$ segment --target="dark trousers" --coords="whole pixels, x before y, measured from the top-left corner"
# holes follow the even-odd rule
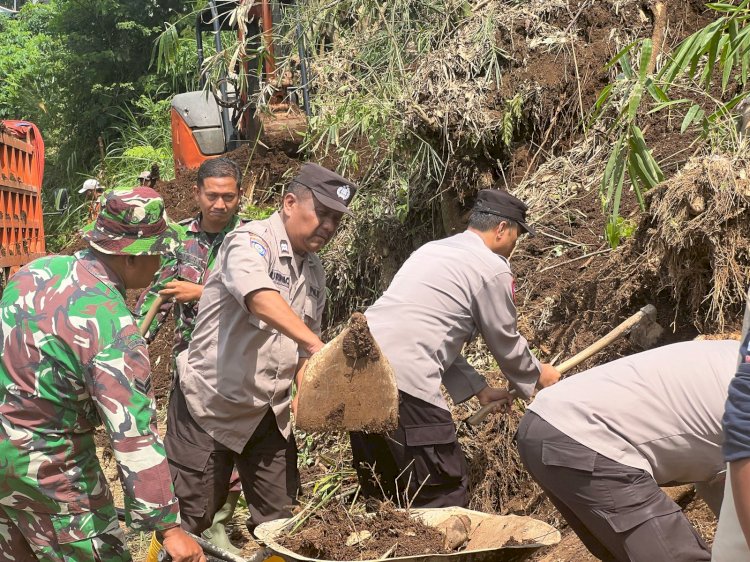
[[[591,553],[601,560],[623,562],[687,562],[710,561],[711,557],[709,549],[676,504],[663,493],[653,478],[645,471],[621,464],[599,454],[564,434],[532,412],[528,412],[521,421],[517,434],[519,452],[525,466]]]
[[[399,392],[399,427],[390,434],[368,434],[360,432],[350,432],[353,461],[364,496],[380,498],[384,495],[403,507],[429,507],[468,506],[468,478],[466,459],[457,440],[455,429],[450,412],[404,393]]]
[[[262,522],[291,516],[291,507],[296,504],[299,479],[296,463],[297,451],[293,436],[285,439],[278,428],[275,417],[270,407],[241,453],[237,454],[209,436],[190,415],[179,385],[175,385],[170,397],[165,444],[176,495],[179,499],[182,527],[197,535],[211,526],[214,515],[224,504],[227,498],[232,470],[236,466],[250,513],[248,526],[251,530]]]

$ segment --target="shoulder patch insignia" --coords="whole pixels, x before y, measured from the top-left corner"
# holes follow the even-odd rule
[[[257,252],[261,257],[265,257],[268,252],[269,254],[269,248],[266,242],[260,237],[256,235],[251,233],[250,236],[250,244]]]
[[[280,251],[283,253],[289,253],[289,246],[286,240],[282,240],[280,243]]]

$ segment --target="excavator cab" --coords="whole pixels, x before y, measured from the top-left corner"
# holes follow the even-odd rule
[[[247,87],[248,92],[241,93],[225,74],[218,82],[218,87],[213,91],[205,88],[205,77],[201,77],[201,90],[178,94],[172,99],[171,116],[172,146],[176,170],[197,168],[204,161],[238,148],[242,142],[254,142],[260,134],[260,126],[253,116],[255,112],[249,93],[257,92],[258,80],[253,80]],[[237,33],[240,41],[262,36],[266,49],[263,64],[263,73],[270,79],[275,73],[275,62],[273,56],[273,18],[269,0],[208,0],[208,5],[196,15],[196,37],[199,68],[203,67],[204,57],[203,39],[205,33],[212,33],[216,51],[222,51],[221,31],[231,31]],[[246,20],[246,33],[232,18],[234,11],[244,4],[250,5]],[[249,69],[257,68],[257,60],[239,61],[244,66],[245,74],[250,75]]]

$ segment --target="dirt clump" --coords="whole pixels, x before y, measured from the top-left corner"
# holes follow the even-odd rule
[[[372,361],[376,361],[380,358],[380,353],[369,330],[365,316],[361,313],[354,313],[351,318],[348,331],[343,338],[342,347],[344,354],[351,359],[358,359],[363,357],[367,357]]]
[[[281,545],[296,553],[312,558],[327,560],[361,560],[378,559],[389,553],[389,557],[399,557],[428,554],[438,554],[450,552],[444,548],[444,535],[438,530],[425,524],[409,515],[408,511],[397,510],[392,504],[382,504],[377,512],[370,514],[351,514],[345,504],[335,504],[316,511],[304,524],[301,530],[279,539]]]
[[[393,430],[397,427],[398,407],[398,390],[393,370],[370,333],[365,316],[355,312],[349,325],[320,351],[311,357],[306,368],[304,382],[300,387],[295,419],[296,427],[304,431],[365,431],[379,433]]]

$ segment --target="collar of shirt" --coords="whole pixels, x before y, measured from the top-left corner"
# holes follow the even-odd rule
[[[201,229],[202,213],[199,212],[186,226],[186,232],[189,234],[200,234],[205,232]],[[239,217],[236,213],[225,227],[219,234],[226,234],[234,229],[240,221]]]
[[[490,250],[484,242],[482,238],[477,233],[470,230],[463,231],[465,232],[456,235],[464,237],[467,242],[480,248],[483,251],[502,260],[510,267],[508,259],[501,255],[495,253]]]
[[[310,269],[313,264],[313,258],[309,253],[304,255],[299,263],[295,256],[282,219],[280,213],[277,211],[267,219],[272,232],[278,246],[278,253],[279,259],[285,259],[288,268],[294,272],[301,283],[298,287],[309,277]]]
[[[89,249],[85,249],[74,254],[74,256],[86,270],[113,290],[118,292],[124,297],[126,293],[123,282],[115,272],[103,262],[98,259]]]

